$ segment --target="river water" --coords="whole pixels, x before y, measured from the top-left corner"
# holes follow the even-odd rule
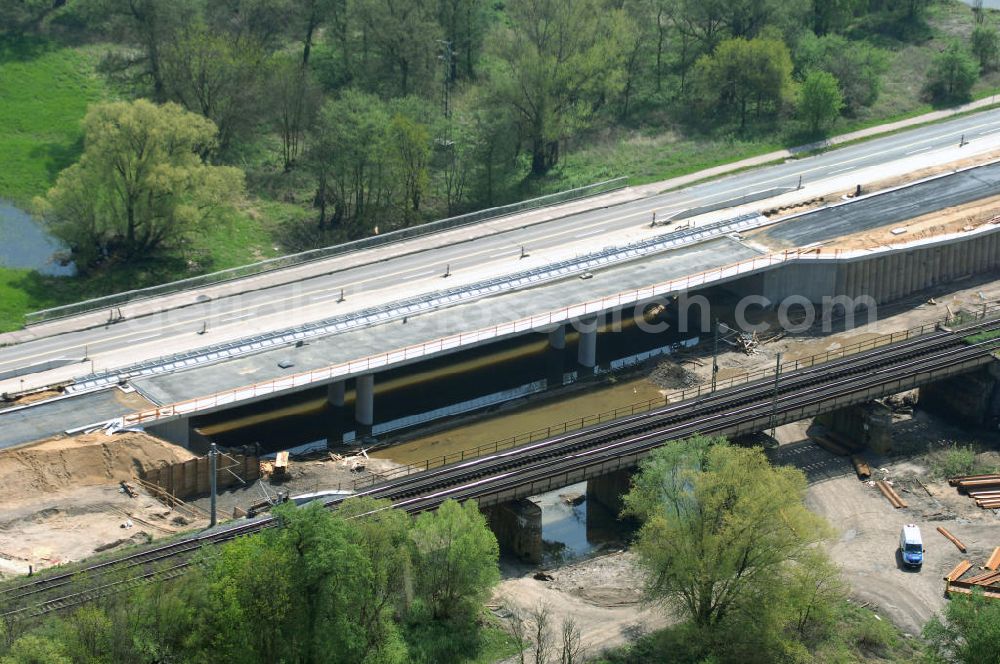
[[[43,274],[60,276],[73,274],[73,266],[61,266],[53,260],[53,255],[62,248],[58,241],[51,237],[31,215],[0,198],[0,266],[12,268],[21,268],[34,269]]]

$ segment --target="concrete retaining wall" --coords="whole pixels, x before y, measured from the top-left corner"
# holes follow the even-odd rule
[[[734,282],[732,289],[738,293],[760,293],[775,303],[794,295],[803,296],[813,302],[821,303],[824,297],[846,296],[850,298],[869,296],[878,304],[900,299],[922,290],[1000,268],[1000,227],[993,231],[981,232],[965,237],[959,237],[921,247],[882,250],[869,257],[792,262]]]

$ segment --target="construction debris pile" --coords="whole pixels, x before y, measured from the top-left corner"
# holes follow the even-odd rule
[[[984,474],[977,475],[953,477],[948,480],[950,485],[958,488],[959,492],[963,493],[974,499],[978,507],[985,509],[1000,509],[1000,474]]]
[[[649,374],[649,380],[657,386],[664,389],[679,389],[692,387],[702,382],[700,377],[695,373],[670,360],[658,359],[656,367]]]
[[[975,588],[981,589],[984,596],[993,599],[1000,599],[1000,551],[1000,547],[996,547],[984,566],[980,567],[980,573],[962,579],[973,567],[972,563],[968,560],[962,561],[944,577],[946,584],[946,594],[971,594]]]

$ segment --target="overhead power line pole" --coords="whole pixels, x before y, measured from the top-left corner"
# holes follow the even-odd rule
[[[217,498],[217,457],[218,453],[216,444],[213,442],[210,446],[209,454],[210,468],[210,527],[214,527],[217,522],[216,504]]]
[[[438,57],[444,62],[445,68],[443,83],[443,108],[445,118],[450,117],[450,87],[452,76],[453,57],[452,42],[447,40],[436,40],[443,46],[443,55]]]

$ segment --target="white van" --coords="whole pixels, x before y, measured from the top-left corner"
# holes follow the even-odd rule
[[[922,567],[924,549],[919,528],[914,524],[906,524],[901,530],[899,547],[902,561],[905,566],[918,568]]]

